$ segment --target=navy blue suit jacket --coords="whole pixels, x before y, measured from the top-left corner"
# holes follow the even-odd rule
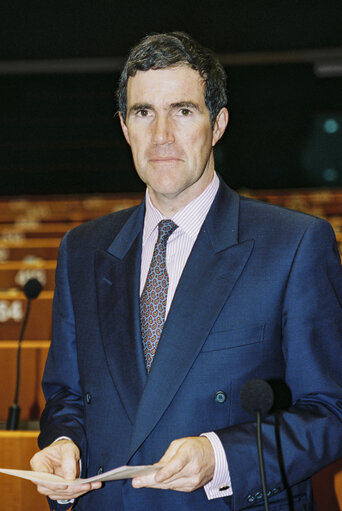
[[[272,510],[312,510],[310,475],[342,455],[341,421],[342,417],[342,277],[340,261],[332,228],[324,220],[241,197],[222,183],[203,225],[180,280],[159,344],[150,374],[146,376],[139,327],[139,282],[144,205],[107,216],[78,227],[65,236],[60,248],[54,303],[54,331],[43,382],[47,403],[41,422],[40,448],[62,435],[70,436],[81,449],[84,477],[125,464],[149,464],[158,461],[173,439],[216,430],[226,450],[234,496],[208,501],[202,488],[191,493],[132,488],[130,481],[111,482],[79,499],[74,507],[78,510],[93,511],[112,509],[116,511],[184,511],[257,509],[261,505],[255,422],[241,406],[239,397],[241,386],[252,377],[285,382],[291,392],[292,404],[288,409],[268,415],[263,428],[266,472]],[[219,390],[226,399],[214,399]]]

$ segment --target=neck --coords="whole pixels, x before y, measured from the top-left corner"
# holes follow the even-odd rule
[[[158,194],[149,187],[148,188],[151,201],[154,207],[166,218],[172,218],[177,212],[181,210],[200,195],[203,193],[203,192],[211,182],[214,176],[214,169],[211,174],[207,176],[207,179],[203,180],[199,180],[190,187],[175,194]]]

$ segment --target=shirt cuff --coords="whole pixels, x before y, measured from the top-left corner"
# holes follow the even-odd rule
[[[233,493],[231,486],[231,482],[226,454],[222,444],[218,436],[213,432],[208,432],[201,435],[207,437],[213,447],[215,458],[215,468],[213,478],[204,487],[208,500],[223,497],[231,496]]]

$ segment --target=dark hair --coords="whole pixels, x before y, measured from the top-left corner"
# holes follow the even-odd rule
[[[211,122],[213,124],[221,108],[227,105],[226,86],[226,75],[222,66],[213,52],[203,47],[186,33],[182,32],[171,32],[167,33],[153,34],[145,37],[131,50],[123,70],[121,74],[117,91],[117,97],[119,110],[125,120],[127,113],[127,86],[128,78],[134,76],[137,71],[146,71],[152,69],[162,69],[170,67],[175,67],[179,65],[187,65],[198,72],[204,81],[205,87],[205,103],[209,110]]]

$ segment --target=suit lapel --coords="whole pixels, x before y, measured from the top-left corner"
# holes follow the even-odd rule
[[[133,423],[141,394],[145,383],[146,373],[141,342],[139,319],[139,292],[140,270],[141,238],[144,216],[144,209],[143,205],[132,214],[107,251],[97,251],[95,261],[95,270],[97,293],[98,313],[103,345],[110,373],[123,405],[132,423]]]
[[[203,225],[179,282],[168,317],[163,330],[155,357],[138,408],[128,456],[128,461],[136,451],[154,427],[171,402],[198,354],[223,306],[227,300],[249,257],[254,244],[253,240],[247,240],[242,243],[238,242],[238,224],[239,196],[222,183],[210,211]]]

